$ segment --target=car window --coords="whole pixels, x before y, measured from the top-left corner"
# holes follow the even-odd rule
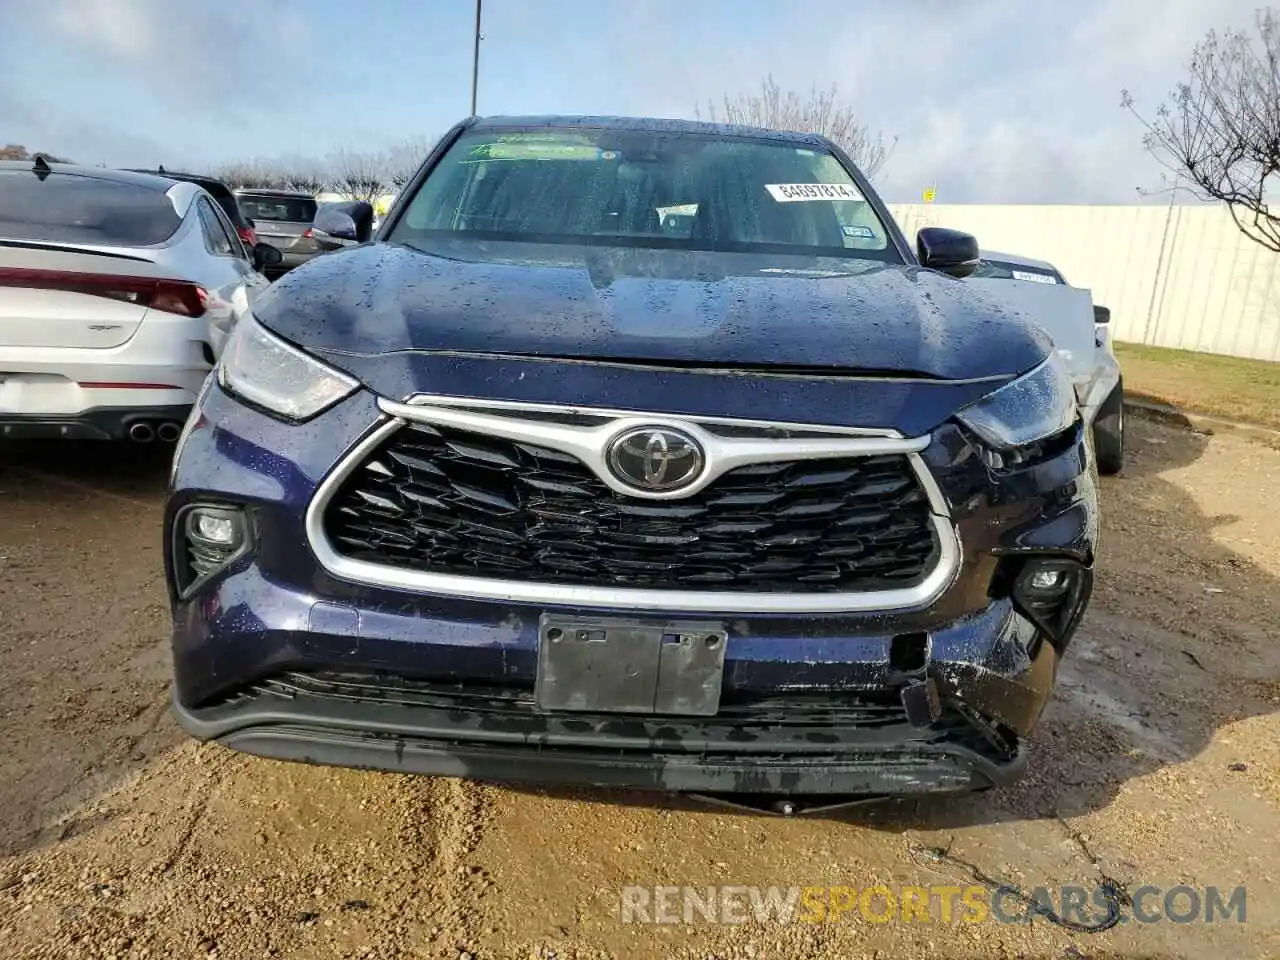
[[[247,259],[252,259],[251,255],[239,234],[233,221],[226,213],[220,204],[216,203],[212,207],[226,233],[230,237],[235,255]]]
[[[243,250],[233,231],[229,231],[213,205],[206,197],[200,197],[197,202],[199,215],[207,247],[214,254],[220,256],[243,256]]]
[[[223,212],[233,225],[237,224],[241,217],[234,197],[229,194],[223,195],[214,194],[215,199]]]
[[[9,239],[119,246],[149,246],[163,243],[171,238],[182,221],[165,192],[150,187],[85,176],[54,173],[42,179],[28,170],[0,171],[0,237]]]
[[[1065,284],[1065,280],[1055,271],[1031,265],[1015,264],[996,260],[982,259],[976,269],[970,276],[977,278],[1010,279],[1053,284]]]
[[[500,239],[736,251],[775,250],[779,252],[861,257],[901,262],[884,225],[848,171],[827,151],[776,141],[686,133],[575,129],[560,131],[474,132],[464,135],[449,150],[408,203],[389,240],[406,242],[440,235]]]
[[[202,181],[198,183],[214,200],[217,206],[226,216],[233,226],[238,226],[243,219],[238,207],[235,197],[231,191],[223,185],[215,181]]]
[[[254,220],[310,223],[314,221],[317,205],[315,200],[303,197],[299,198],[276,197],[248,194],[240,194],[237,200],[244,215]]]

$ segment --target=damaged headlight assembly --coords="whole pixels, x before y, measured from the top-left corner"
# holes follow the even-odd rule
[[[1008,468],[1035,457],[1042,442],[1060,435],[1074,426],[1079,416],[1073,381],[1059,356],[1055,350],[1037,367],[957,412],[955,418],[979,440],[984,460],[995,469]]]
[[[284,420],[302,422],[313,418],[355,391],[359,385],[356,380],[332,368],[269,332],[248,315],[237,324],[225,347],[217,369],[217,381],[223,389],[246,402]]]

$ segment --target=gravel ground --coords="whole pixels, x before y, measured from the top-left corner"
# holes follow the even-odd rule
[[[1280,719],[1280,452],[1228,435],[1208,437],[1156,424],[1131,423],[1131,461],[1125,476],[1104,482],[1105,540],[1094,604],[1061,675],[1059,692],[1035,739],[1032,772],[1015,788],[953,802],[890,806],[787,821],[643,796],[518,791],[448,779],[411,778],[257,760],[185,740],[166,712],[168,657],[158,524],[166,469],[161,456],[93,446],[0,446],[0,763],[0,953],[7,958],[559,958],[984,957],[1280,957]],[[656,925],[619,922],[620,886],[968,884],[972,870],[1025,888],[1100,883],[1247,887],[1247,922],[1122,924],[1102,933],[1075,933],[1052,924],[871,923],[856,913],[830,924]]]

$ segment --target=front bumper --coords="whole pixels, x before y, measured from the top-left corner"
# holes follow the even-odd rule
[[[332,466],[333,451],[356,443],[379,417],[372,397],[361,395],[280,438],[280,426],[236,404],[211,384],[178,454],[164,534],[170,545],[183,509],[197,503],[243,504],[251,519],[255,545],[218,572],[179,594],[173,552],[165,550],[174,611],[175,715],[189,734],[261,756],[404,772],[694,792],[889,795],[965,791],[1011,782],[1027,763],[1025,742],[1052,694],[1058,663],[1079,620],[1051,636],[1002,587],[1006,564],[1045,554],[1079,563],[1084,578],[1078,613],[1087,603],[1097,528],[1096,488],[1083,439],[1048,461],[995,481],[952,428],[942,429],[922,456],[947,496],[964,559],[952,584],[927,606],[906,610],[804,614],[707,612],[727,633],[720,711],[709,718],[538,711],[534,705],[541,615],[577,616],[587,612],[553,604],[433,595],[339,579],[325,570],[307,544],[305,513]],[[592,610],[618,616],[671,616],[660,611]],[[934,692],[928,717],[920,714],[921,692]]]
[[[465,709],[449,696],[404,697],[399,684],[381,688],[376,699],[359,699],[349,679],[331,682],[305,675],[278,679],[235,701],[195,711],[175,699],[174,710],[181,727],[192,736],[262,757],[404,773],[455,776],[469,779],[684,792],[801,795],[901,795],[978,790],[1015,781],[1027,763],[1025,747],[1014,742],[1002,750],[952,716],[944,729],[918,730],[902,724],[865,724],[869,713],[883,718],[892,708],[845,709],[844,727],[832,722],[839,709],[805,718],[794,702],[767,708],[730,710],[712,720],[538,714],[522,697],[473,698]],[[763,722],[761,716],[784,710],[789,722]]]

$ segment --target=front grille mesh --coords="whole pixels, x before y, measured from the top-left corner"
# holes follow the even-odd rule
[[[655,589],[772,592],[856,591],[908,587],[919,583],[932,567],[937,550],[927,499],[906,456],[890,455],[773,462],[736,468],[691,497],[665,501],[628,497],[612,491],[575,457],[552,449],[442,426],[409,424],[389,436],[343,483],[326,510],[326,531],[333,548],[346,557],[411,570],[543,583]]]

